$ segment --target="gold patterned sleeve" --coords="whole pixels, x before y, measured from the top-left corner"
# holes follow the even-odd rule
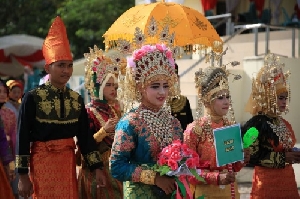
[[[154,185],[155,183],[156,172],[152,170],[142,170],[140,177],[140,182],[144,183],[145,184]]]
[[[94,138],[96,142],[101,142],[107,135],[108,137],[108,135],[105,130],[104,127],[101,127],[101,128],[98,132],[93,135]]]
[[[79,120],[79,131],[77,135],[78,144],[80,149],[81,154],[83,155],[84,159],[88,164],[90,170],[92,171],[99,168],[101,169],[103,166],[103,164],[100,158],[100,155],[95,139],[94,139],[92,130],[90,129],[88,117],[87,112],[84,105],[82,98],[81,100],[81,112],[78,122]]]

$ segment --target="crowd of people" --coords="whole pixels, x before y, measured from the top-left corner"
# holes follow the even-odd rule
[[[161,175],[153,169],[163,148],[178,139],[201,157],[198,164],[199,175],[205,182],[192,177],[188,179],[191,193],[187,198],[239,198],[236,173],[249,163],[254,165],[254,171],[251,198],[299,198],[294,171],[292,165],[300,162],[300,152],[295,149],[296,138],[290,123],[282,118],[282,113],[287,112],[287,100],[290,96],[287,82],[289,74],[284,72],[283,66],[274,54],[266,55],[264,64],[253,81],[252,90],[246,110],[254,116],[241,127],[242,136],[253,126],[259,131],[258,137],[251,146],[242,150],[243,160],[219,166],[216,157],[213,130],[236,124],[228,80],[229,73],[226,67],[215,62],[194,74],[198,100],[197,107],[197,118],[193,117],[189,101],[185,96],[180,95],[180,86],[177,65],[173,56],[171,47],[163,43],[136,46],[132,54],[127,59],[122,49],[108,54],[96,46],[85,54],[85,85],[91,100],[88,104],[84,104],[83,98],[76,92],[66,86],[73,72],[73,60],[64,24],[60,17],[56,17],[43,44],[43,53],[45,60],[45,70],[48,74],[47,81],[36,88],[22,95],[24,86],[18,81],[0,82],[0,153],[1,157],[0,172],[0,198],[33,198],[108,199],[137,198],[147,199],[170,198],[177,188],[176,180],[166,175]],[[76,163],[80,168],[78,177],[76,173]]]

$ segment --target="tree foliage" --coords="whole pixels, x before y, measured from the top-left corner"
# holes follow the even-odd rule
[[[134,6],[135,0],[0,0],[0,36],[12,34],[26,34],[35,36],[45,38],[47,34],[52,21],[57,15],[61,16],[66,26],[71,47],[75,59],[82,58],[84,53],[89,51],[89,47],[93,47],[95,44],[102,48],[104,48],[102,36],[105,32],[122,13]]]
[[[78,0],[66,0],[63,4],[58,11],[66,25],[69,39],[71,44],[71,48],[76,58],[81,58],[85,52],[89,52],[89,47],[93,47],[95,45],[104,49],[103,38],[102,36],[118,17],[128,9],[134,6],[134,0],[84,0],[86,1]]]
[[[57,14],[56,11],[60,7],[62,0],[0,0],[0,36],[8,35],[13,34],[25,34],[32,35],[43,38],[47,35],[51,21]]]

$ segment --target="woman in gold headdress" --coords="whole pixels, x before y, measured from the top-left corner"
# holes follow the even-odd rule
[[[103,170],[106,177],[106,187],[97,187],[95,176],[90,171],[82,157],[82,167],[79,172],[79,199],[105,199],[116,198],[121,199],[123,195],[122,183],[112,177],[109,171],[109,163],[108,159],[110,155],[111,147],[113,141],[115,126],[120,117],[120,111],[111,106],[108,102],[115,100],[116,94],[116,86],[118,81],[117,76],[122,66],[126,67],[126,59],[119,53],[108,55],[104,55],[102,50],[95,47],[89,51],[91,52],[85,54],[86,62],[85,86],[91,97],[91,102],[86,105],[86,109],[89,117],[89,123],[90,129],[98,146],[104,166]]]
[[[252,184],[251,198],[255,199],[264,198],[262,199],[287,198],[299,198],[295,176],[292,164],[296,163],[300,163],[300,151],[292,151],[296,141],[294,132],[289,122],[282,118],[281,114],[287,111],[287,100],[289,96],[289,90],[287,80],[289,72],[284,73],[283,68],[284,65],[279,62],[279,58],[273,54],[268,54],[265,58],[264,65],[259,71],[256,77],[253,81],[252,88],[252,92],[250,96],[245,110],[254,116],[244,125],[242,132],[246,132],[249,128],[254,127],[259,131],[258,139],[250,146],[251,152],[250,164],[255,165]]]
[[[205,179],[206,183],[204,184],[193,179],[191,179],[192,186],[192,190],[195,190],[194,197],[197,198],[202,195],[205,195],[205,198],[231,199],[233,193],[237,199],[239,196],[237,185],[235,181],[235,172],[239,172],[244,165],[244,163],[240,161],[229,165],[221,166],[217,166],[216,157],[216,151],[214,145],[213,129],[231,125],[235,123],[234,115],[232,107],[228,82],[228,76],[229,72],[227,71],[225,66],[220,67],[210,66],[203,71],[201,69],[197,72],[195,77],[196,87],[198,91],[199,103],[197,106],[197,118],[193,123],[189,124],[184,133],[184,142],[192,149],[198,152],[200,159],[201,176]],[[202,112],[202,106],[204,105],[206,111],[203,117],[198,117]],[[244,155],[246,161],[250,158],[246,151]],[[234,188],[229,184],[234,183]]]
[[[8,95],[9,99],[8,100],[5,104],[4,106],[5,106],[10,109],[15,113],[17,119],[18,117],[20,104],[20,100],[22,96],[23,92],[23,84],[18,80],[10,80],[6,82],[6,84],[9,90]]]
[[[137,50],[133,53],[132,57],[128,59],[128,65],[126,72],[126,76],[119,84],[120,94],[119,98],[123,100],[125,107],[131,109],[121,119],[116,127],[115,138],[113,143],[110,163],[112,176],[123,182],[124,192],[124,198],[133,199],[139,198],[148,199],[157,199],[161,197],[153,192],[154,185],[158,186],[167,194],[172,193],[175,189],[175,180],[165,176],[161,176],[151,168],[156,162],[163,147],[171,144],[173,140],[181,139],[182,131],[179,121],[172,116],[166,101],[177,94],[177,90],[175,86],[178,80],[175,73],[174,62],[171,51],[164,45],[157,44],[155,45],[146,45]],[[138,107],[133,109],[131,105],[136,102]]]

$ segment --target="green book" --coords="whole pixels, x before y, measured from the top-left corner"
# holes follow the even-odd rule
[[[221,166],[239,161],[243,161],[244,157],[243,150],[243,141],[242,143],[240,124],[235,124],[233,125],[224,127],[216,129],[213,130],[214,138],[214,143],[216,152],[216,156],[217,166]]]

